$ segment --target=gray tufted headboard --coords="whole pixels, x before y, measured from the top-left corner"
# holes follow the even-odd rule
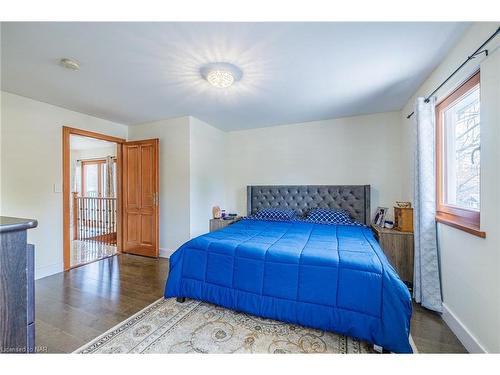
[[[305,214],[309,209],[316,208],[321,208],[344,209],[356,220],[362,223],[369,225],[370,221],[370,185],[312,185],[282,186],[279,185],[275,186],[247,186],[247,212],[249,216],[261,209],[271,207],[292,208],[300,215]]]

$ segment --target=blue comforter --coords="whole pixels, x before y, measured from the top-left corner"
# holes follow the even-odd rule
[[[260,316],[339,333],[365,340],[395,352],[412,353],[409,341],[410,320],[412,308],[410,294],[389,263],[375,239],[370,229],[362,226],[326,225],[301,222],[281,222],[249,220],[242,220],[223,229],[194,238],[183,245],[170,258],[170,270],[165,291],[165,297],[186,297],[209,302],[232,309]]]

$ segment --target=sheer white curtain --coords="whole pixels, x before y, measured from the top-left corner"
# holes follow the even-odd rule
[[[414,269],[414,299],[426,308],[441,312],[442,306],[439,259],[435,218],[436,210],[435,135],[435,98],[430,99],[427,104],[424,98],[418,98],[415,111],[414,136],[415,143],[414,172],[414,230],[415,246]]]
[[[113,198],[115,196],[114,175],[114,161],[112,156],[107,156],[106,159],[106,178],[105,193],[105,197],[109,198]]]
[[[72,192],[77,192],[81,195],[81,172],[82,164],[80,160],[76,160],[74,163],[73,170]]]

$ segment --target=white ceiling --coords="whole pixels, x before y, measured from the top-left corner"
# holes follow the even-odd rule
[[[468,27],[468,23],[2,23],[1,55],[2,90],[124,124],[133,124],[179,116],[192,115],[222,129],[233,130],[397,110],[402,107]],[[200,77],[199,67],[210,62],[231,62],[243,70],[243,78],[227,90],[215,89]],[[81,62],[81,70],[76,72],[63,69],[57,64],[60,57],[71,57]]]

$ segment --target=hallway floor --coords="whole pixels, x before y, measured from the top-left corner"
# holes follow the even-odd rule
[[[70,263],[71,267],[89,263],[101,259],[115,255],[117,252],[117,247],[114,245],[110,245],[102,242],[86,240],[87,241],[77,240],[71,241],[70,258]]]

